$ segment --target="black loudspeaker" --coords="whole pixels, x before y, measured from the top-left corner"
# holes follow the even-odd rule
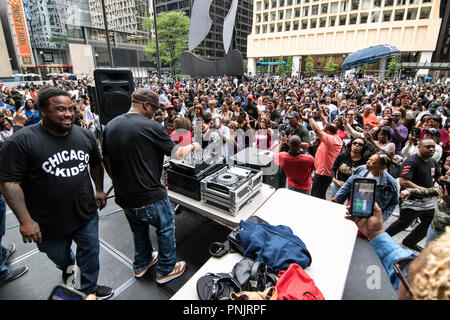
[[[94,70],[94,76],[96,91],[97,108],[100,120],[100,122],[104,125],[117,116],[128,112],[131,105],[131,96],[134,90],[133,85],[133,76],[131,70],[127,69],[110,69],[106,68],[104,69],[98,69]]]
[[[88,97],[90,101],[91,111],[96,114],[98,115],[99,112],[98,109],[97,94],[96,87],[94,86],[87,86]]]

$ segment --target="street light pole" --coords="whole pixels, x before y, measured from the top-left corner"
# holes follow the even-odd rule
[[[110,43],[108,26],[107,21],[106,13],[105,4],[104,0],[101,0],[102,6],[103,16],[105,29],[107,46],[108,50],[109,59],[110,63],[110,67],[112,68],[114,67],[113,62],[111,48]]]
[[[152,0],[153,4],[153,15],[154,19],[155,37],[156,46],[157,56],[157,62],[158,78],[162,77],[161,76],[161,69],[160,58],[158,38],[157,27],[156,9],[156,5],[155,0]]]

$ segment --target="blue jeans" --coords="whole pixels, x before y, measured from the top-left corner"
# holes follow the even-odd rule
[[[311,190],[303,190],[297,189],[293,187],[288,185],[288,189],[291,190],[301,193],[308,195],[311,195]]]
[[[133,238],[135,247],[135,252],[133,268],[136,272],[146,267],[151,262],[152,258],[153,247],[150,236],[150,225],[155,226],[158,240],[158,251],[159,262],[157,268],[158,275],[162,276],[166,275],[172,271],[176,263],[175,221],[174,214],[167,196],[163,199],[158,201],[144,206],[140,208],[123,208],[133,234]]]
[[[69,235],[60,237],[43,237],[42,243],[36,243],[40,252],[46,253],[50,260],[54,262],[58,268],[62,270],[64,274],[68,272],[71,273],[69,267],[75,265],[75,259],[81,273],[80,282],[80,290],[87,294],[95,292],[99,273],[99,246],[98,226],[99,218],[97,212],[95,215],[86,225]],[[76,252],[76,257],[71,249],[72,241],[76,243],[77,247]]]
[[[5,227],[6,217],[6,204],[3,195],[0,194],[0,279],[5,277],[8,273],[8,269],[4,263],[5,263],[5,261],[7,249],[3,246],[1,244],[2,237],[5,235],[5,231],[6,225]]]
[[[286,174],[280,165],[278,174],[279,178],[279,188],[286,188],[287,183],[286,182],[287,178]]]
[[[425,244],[425,248],[428,247],[429,243],[439,238],[442,234],[443,233],[438,233],[433,227],[431,223],[430,225],[427,232]]]

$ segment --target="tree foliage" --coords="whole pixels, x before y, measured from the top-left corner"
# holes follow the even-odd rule
[[[327,62],[324,68],[324,71],[331,74],[335,71],[338,65],[334,61],[332,57],[330,57]]]
[[[157,28],[160,57],[162,63],[169,64],[171,67],[173,72],[176,72],[179,68],[180,54],[188,48],[188,38],[190,21],[183,10],[175,12],[161,13],[157,15]],[[154,37],[144,49],[145,55],[154,54],[157,52],[156,47],[156,41]],[[150,30],[154,29],[154,23],[153,18],[147,17],[143,19],[142,25],[144,29]]]
[[[305,68],[305,74],[308,75],[313,75],[315,72],[314,68],[313,59],[311,55],[310,55],[304,60],[306,61]]]
[[[386,69],[387,69],[387,74],[390,76],[394,75],[399,69],[400,69],[401,65],[398,61],[398,57],[396,56],[389,61],[389,62]]]

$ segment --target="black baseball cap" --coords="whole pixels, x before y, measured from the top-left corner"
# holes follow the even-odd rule
[[[288,118],[286,119],[290,119],[295,118],[300,119],[300,116],[298,112],[294,111],[289,113],[288,113],[286,117]]]

